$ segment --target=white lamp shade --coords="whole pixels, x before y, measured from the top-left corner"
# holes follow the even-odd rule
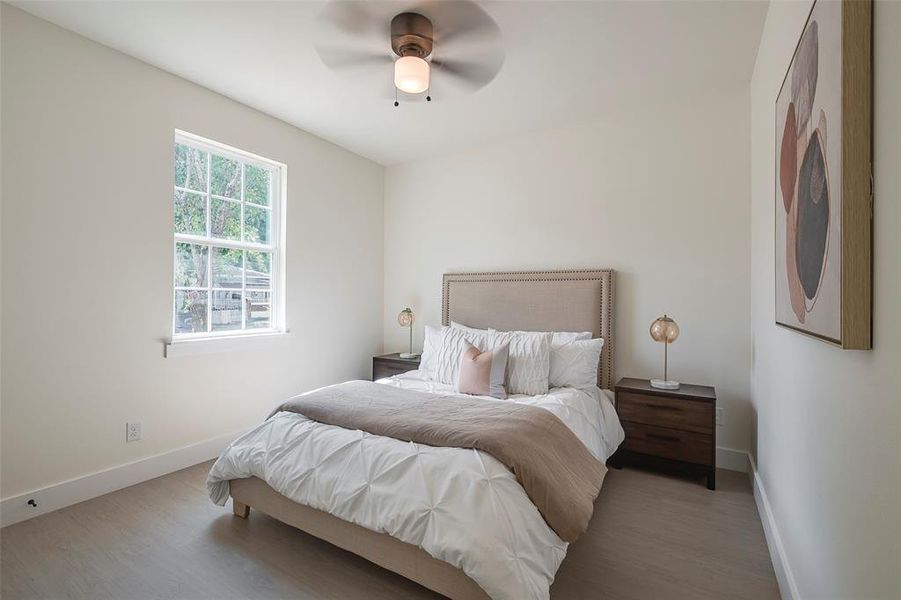
[[[430,73],[430,67],[428,62],[421,58],[412,56],[399,57],[395,62],[394,71],[394,82],[396,87],[401,91],[412,94],[416,94],[421,93],[429,89]]]

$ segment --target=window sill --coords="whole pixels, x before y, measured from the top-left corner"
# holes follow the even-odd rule
[[[272,331],[225,336],[164,340],[164,358],[172,358],[182,356],[239,351],[244,351],[266,349],[282,343],[288,338],[290,331]]]

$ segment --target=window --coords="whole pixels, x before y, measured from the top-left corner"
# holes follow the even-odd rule
[[[174,285],[173,340],[268,333],[284,330],[282,269],[284,190],[285,166],[254,155],[182,132],[176,132],[174,150]]]

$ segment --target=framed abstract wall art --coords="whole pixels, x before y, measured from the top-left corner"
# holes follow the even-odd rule
[[[871,349],[872,327],[872,52],[872,2],[817,0],[812,7],[776,101],[775,264],[775,323],[849,349]]]

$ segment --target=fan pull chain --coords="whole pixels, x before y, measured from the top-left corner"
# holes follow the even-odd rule
[[[397,92],[397,88],[395,86],[395,95],[394,106],[397,107],[399,106],[398,96]],[[430,93],[430,88],[427,88],[426,93],[427,93],[426,100],[427,102],[431,102],[432,100]]]

